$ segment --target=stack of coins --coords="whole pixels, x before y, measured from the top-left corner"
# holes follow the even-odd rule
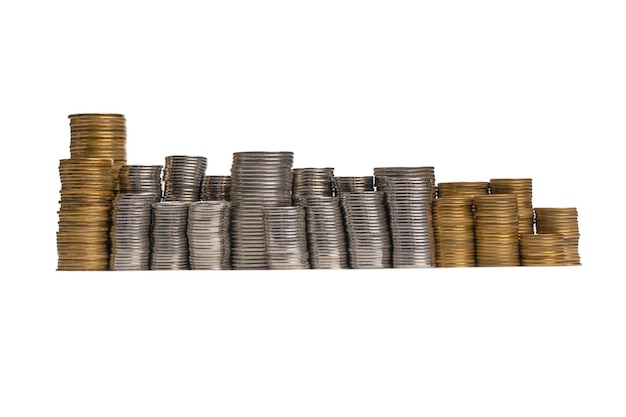
[[[371,176],[334,176],[333,179],[333,186],[336,195],[340,196],[344,193],[361,192],[365,192],[374,191],[374,178]]]
[[[152,204],[154,200],[154,193],[129,193],[116,195],[113,205],[110,237],[111,243],[110,270],[150,270],[151,241],[151,226]]]
[[[154,201],[160,201],[162,198],[162,174],[163,166],[159,165],[123,165],[120,169],[119,175],[120,189],[120,193],[150,193],[154,195]]]
[[[435,188],[435,176],[434,167],[377,167],[373,169],[374,173],[374,184],[377,190],[382,191],[386,191],[386,178],[391,177],[425,179],[429,180],[434,190]]]
[[[392,248],[387,216],[384,204],[384,193],[377,191],[341,193],[341,201],[344,214],[346,231],[348,243],[350,267],[355,269],[368,268],[388,268],[392,266]]]
[[[81,270],[107,270],[109,266],[110,236],[110,220],[112,201],[114,197],[114,182],[113,161],[109,159],[60,159],[59,171],[61,183],[59,219],[57,237],[58,271]]]
[[[489,182],[441,182],[437,184],[437,198],[446,198],[450,197],[455,198],[466,198],[473,199],[474,196],[479,195],[485,195],[489,194]]]
[[[189,207],[187,233],[189,248],[189,262],[191,270],[224,270],[231,269],[230,262],[230,203],[226,201],[200,201],[191,203]]]
[[[557,234],[524,234],[520,235],[520,253],[522,266],[561,266],[566,265],[565,256],[565,247],[563,235]]]
[[[313,196],[303,199],[306,215],[306,226],[310,265],[312,269],[340,269],[349,267],[346,235],[339,197],[317,197]]]
[[[190,202],[199,201],[201,197],[201,189],[207,164],[207,158],[200,156],[194,156],[174,155],[165,157],[164,176],[164,201],[173,201]]]
[[[476,256],[476,265],[480,267],[485,266],[520,266],[519,240],[518,229],[519,225],[518,212],[518,200],[516,194],[494,194],[474,197],[474,212]]]
[[[303,197],[313,197],[317,196],[324,197],[332,197],[334,193],[333,179],[334,175],[334,168],[293,168],[293,180],[292,195],[295,204],[298,204],[298,200]]]
[[[572,207],[564,208],[535,208],[537,234],[558,234],[562,235],[564,239],[565,257],[565,264],[570,266],[573,265],[581,265],[581,262],[578,250],[578,244],[580,235],[578,225],[578,213],[576,208]]]
[[[393,268],[435,267],[435,240],[432,215],[432,202],[435,195],[433,181],[429,178],[421,178],[397,176],[380,176],[384,181],[378,183],[384,186],[391,234],[393,255]]]
[[[126,164],[126,121],[125,116],[121,114],[99,113],[91,113],[87,114],[72,114],[68,116],[70,123],[71,138],[70,149],[71,159],[108,159],[113,160],[114,192],[119,193],[119,182],[117,176],[122,165]]]
[[[264,207],[263,209],[268,265],[268,269],[309,269],[309,257],[306,236],[306,225],[304,208],[299,206],[292,206],[290,207]]]
[[[465,197],[445,197],[433,199],[433,221],[436,246],[436,267],[475,267],[475,249],[473,215],[473,200]]]
[[[490,179],[490,190],[491,194],[513,194],[518,196],[519,234],[534,234],[534,213],[532,203],[532,179],[526,178],[513,178],[511,179]]]
[[[233,161],[231,171],[231,201],[232,205],[231,220],[231,260],[233,269],[267,269],[268,265],[263,212],[263,207],[287,207],[292,205],[292,174],[293,152],[235,152],[233,156]]]
[[[187,230],[189,202],[177,201],[163,201],[153,203],[152,228],[151,234],[152,240],[151,264],[150,269],[155,270],[185,270],[189,269],[188,245]]]
[[[205,177],[202,184],[201,201],[230,201],[231,183],[231,177],[228,175],[211,175]]]

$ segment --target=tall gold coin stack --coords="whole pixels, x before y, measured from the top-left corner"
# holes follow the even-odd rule
[[[581,262],[578,250],[578,244],[580,235],[578,225],[578,216],[577,209],[573,207],[565,208],[535,208],[536,226],[537,234],[560,234],[564,237],[565,259],[565,265],[581,265]]]
[[[522,266],[561,266],[565,265],[565,247],[563,235],[559,234],[546,234],[524,234],[520,235],[520,254]]]
[[[68,116],[70,121],[71,139],[70,149],[71,159],[96,158],[109,159],[113,160],[114,185],[116,194],[120,191],[118,176],[120,168],[126,164],[126,120],[124,115],[109,113],[88,113],[86,114],[73,114]]]
[[[476,266],[520,266],[519,238],[518,229],[519,225],[518,212],[518,197],[514,194],[494,194],[474,197],[474,214],[476,257]]]
[[[109,239],[110,223],[110,215],[114,193],[113,161],[109,159],[64,159],[60,161],[59,171],[61,183],[59,219],[57,237],[58,271],[107,270],[109,266],[110,243]]]
[[[436,267],[472,267],[476,265],[475,256],[474,220],[473,213],[473,200],[469,198],[444,197],[433,200],[433,220],[436,251]]]
[[[490,186],[491,194],[513,194],[517,195],[518,200],[519,234],[534,234],[534,213],[532,203],[532,179],[522,178],[511,178],[509,179],[490,179]]]

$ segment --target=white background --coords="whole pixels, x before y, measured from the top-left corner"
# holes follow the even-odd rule
[[[147,2],[4,2],[0,8],[0,138],[5,148],[0,165],[2,172],[3,271],[0,280],[0,416],[530,416],[626,416],[626,286],[623,280],[623,146],[626,105],[626,11],[621,1],[293,1]],[[437,181],[487,181],[491,178],[533,178],[534,207],[578,207],[582,268],[501,268],[352,271],[78,273],[56,272],[56,240],[60,159],[69,158],[69,113],[120,112],[127,117],[129,164],[162,164],[168,154],[202,155],[208,158],[207,174],[229,174],[233,151],[293,150],[296,167],[335,167],[335,175],[371,175],[375,166],[434,166]]]

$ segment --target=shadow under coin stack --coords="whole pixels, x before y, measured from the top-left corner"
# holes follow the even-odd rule
[[[309,256],[307,247],[305,215],[304,208],[300,206],[294,206],[290,207],[264,207],[263,210],[267,251],[268,269],[309,269]]]
[[[182,201],[162,201],[152,203],[152,252],[150,269],[155,270],[185,270],[189,269],[189,253],[187,233],[188,212],[190,203]]]
[[[571,266],[576,265],[581,265],[581,261],[578,250],[578,246],[580,234],[578,224],[578,213],[576,207],[565,207],[561,208],[535,208],[536,224],[536,230],[537,234],[558,234],[562,235],[564,239],[565,261],[565,265]]]
[[[509,179],[490,179],[490,194],[513,194],[517,196],[518,200],[518,209],[519,225],[518,230],[519,234],[534,234],[534,213],[532,203],[532,179],[520,178],[513,178]]]
[[[387,216],[384,204],[384,193],[379,191],[363,191],[361,192],[341,192],[341,199],[345,222],[346,232],[348,240],[348,246],[350,267],[355,269],[378,268],[390,268],[392,264],[392,248]]]
[[[226,270],[231,269],[230,256],[231,251],[230,240],[230,203],[226,201],[200,201],[191,203],[189,207],[187,233],[189,248],[189,261],[191,270]]]
[[[59,219],[57,236],[58,270],[62,271],[109,270],[110,245],[110,222],[112,201],[114,197],[114,184],[113,161],[109,159],[94,159],[81,158],[60,160],[59,171],[61,183]]]
[[[292,176],[293,152],[234,152],[231,170],[231,261],[233,269],[268,269],[268,264],[263,207],[288,207],[292,205]]]
[[[192,202],[200,200],[202,183],[204,178],[207,164],[207,158],[200,156],[193,156],[175,155],[165,157],[164,176],[164,192],[163,201],[169,201]]]
[[[152,204],[155,198],[154,193],[121,193],[115,197],[113,205],[111,230],[110,234],[111,244],[110,270],[150,270],[151,238]]]
[[[476,251],[476,266],[480,267],[499,266],[520,266],[519,236],[518,231],[519,224],[518,213],[518,200],[516,194],[495,194],[497,195],[474,196],[475,239]]]
[[[474,227],[473,200],[476,195],[489,195],[489,182],[445,182],[437,184],[437,197],[433,202],[433,220],[436,245],[436,267],[472,267],[476,265],[476,260]]]
[[[520,235],[520,254],[522,266],[561,266],[565,265],[565,248],[563,236],[558,234],[549,234],[524,234]]]
[[[155,203],[162,200],[162,176],[163,166],[159,165],[125,165],[121,167],[119,174],[120,188],[120,193],[148,193],[153,194]]]
[[[210,176],[205,176],[202,183],[201,200],[204,201],[230,201],[231,183],[231,176],[226,176],[212,175]]]
[[[387,209],[392,243],[393,268],[435,267],[436,255],[432,213],[432,201],[436,195],[434,167],[378,167],[374,170],[374,180],[377,191],[385,193],[386,211]]]

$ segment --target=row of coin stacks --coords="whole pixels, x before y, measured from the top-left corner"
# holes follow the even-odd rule
[[[434,167],[376,167],[371,176],[334,176],[334,168],[293,168],[293,152],[235,152],[233,157],[230,175],[206,175],[207,159],[201,156],[174,155],[165,157],[165,165],[126,165],[126,129],[124,116],[117,114],[82,114],[69,116],[71,132],[70,159],[60,160],[61,194],[57,240],[59,270],[291,269],[388,268],[579,265],[577,212],[575,208],[533,208],[531,178],[499,178],[481,182],[435,182]]]

